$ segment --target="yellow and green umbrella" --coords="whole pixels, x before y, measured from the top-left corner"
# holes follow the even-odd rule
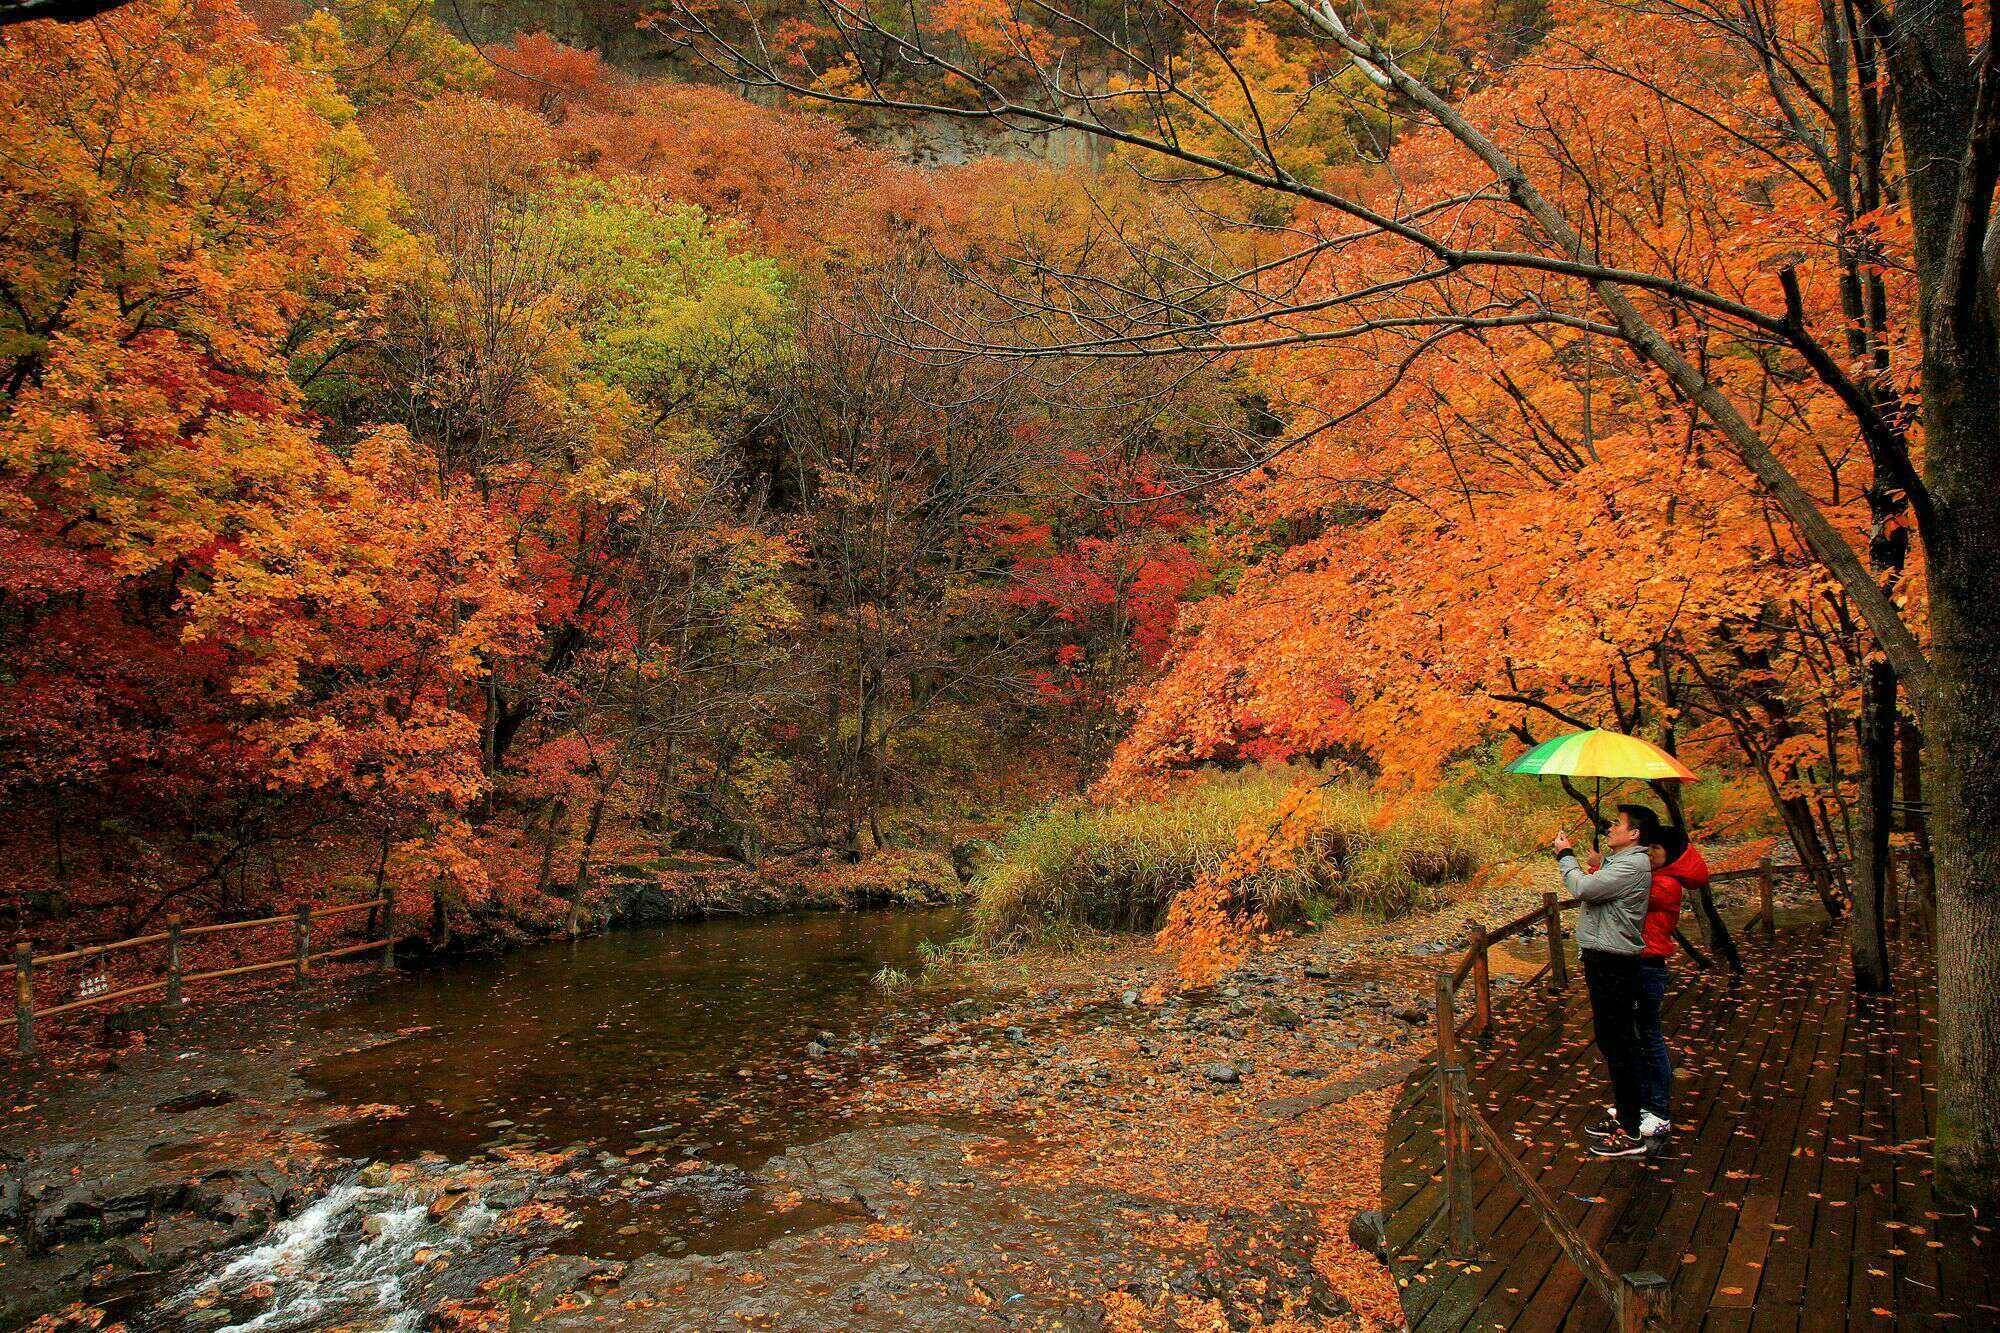
[[[1586,804],[1592,825],[1592,842],[1595,847],[1605,823],[1602,813],[1603,788],[1606,781],[1693,781],[1695,774],[1671,754],[1642,739],[1607,730],[1592,729],[1554,738],[1536,746],[1509,765],[1506,772],[1525,775],[1563,778],[1565,789],[1581,804]],[[1572,778],[1593,778],[1593,790],[1589,800],[1568,781]]]
[[[1530,750],[1508,766],[1506,772],[1535,776],[1583,777],[1610,780],[1694,780],[1695,774],[1674,756],[1642,739],[1606,730],[1592,729],[1550,739]]]

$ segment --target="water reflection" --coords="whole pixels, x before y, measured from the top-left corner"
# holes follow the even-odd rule
[[[433,1150],[458,1160],[495,1143],[605,1148],[624,1153],[642,1144],[695,1147],[726,1161],[758,1156],[794,1141],[825,1102],[823,1085],[842,1078],[841,1056],[813,1059],[806,1049],[822,1029],[844,1044],[892,1004],[870,984],[880,967],[915,967],[920,943],[946,941],[963,926],[958,912],[832,913],[688,924],[539,948],[386,987],[341,1021],[382,1029],[423,1029],[404,1041],[326,1060],[308,1071],[309,1080],[341,1102],[407,1105],[407,1116],[358,1122],[342,1134],[341,1150],[380,1159]]]

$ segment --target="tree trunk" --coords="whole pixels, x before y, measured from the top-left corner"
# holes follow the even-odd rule
[[[384,897],[386,886],[386,867],[392,844],[392,833],[385,827],[379,844],[377,862],[374,873],[371,899],[379,900]],[[370,907],[366,923],[366,938],[372,939],[377,937],[379,907]]]
[[[599,793],[591,808],[582,841],[575,881],[569,902],[565,928],[567,937],[573,940],[578,938],[581,932],[581,914],[583,898],[590,885],[591,864],[595,843],[600,832],[609,794],[608,789]]]
[[[1919,287],[1924,471],[1932,520],[1922,527],[1929,587],[1932,680],[1917,693],[1924,732],[1935,864],[1939,1079],[1935,1150],[1936,1185],[1941,1195],[2000,1205],[2000,902],[2000,671],[2000,508],[1993,487],[2000,454],[2000,350],[1993,298],[1980,262],[1991,220],[1995,139],[1993,89],[1973,73],[1963,13],[1954,6],[1897,5],[1888,33]]]
[[[1906,716],[1901,723],[1900,742],[1901,788],[1900,792],[1901,814],[1900,828],[1914,837],[1915,845],[1910,867],[1910,878],[1915,887],[1927,922],[1935,921],[1935,894],[1933,852],[1922,774],[1924,755],[1922,730]]]
[[[440,873],[434,876],[430,935],[432,948],[441,951],[448,942],[449,924],[444,898],[444,875]]]
[[[1716,905],[1711,887],[1705,884],[1696,893],[1696,907],[1702,920],[1705,938],[1723,964],[1735,975],[1741,975],[1744,970],[1741,954],[1735,943],[1731,932]],[[1649,784],[1667,808],[1674,825],[1685,831],[1688,824],[1677,783],[1657,782]],[[1705,968],[1710,965],[1706,959],[1700,959]]]
[[[1991,430],[2000,419],[2000,372],[1989,331],[1980,350],[1966,350],[1964,372],[1948,376],[1958,391],[1926,383],[1929,471],[1939,514],[1938,532],[1928,549],[1934,685],[1922,709],[1935,870],[1940,1077],[1936,1137],[1937,1182],[1943,1193],[1968,1200],[2000,1204],[2000,976],[2000,730],[2000,633],[1993,621],[2000,612],[2000,509],[1990,493],[1996,452]]]
[[[1940,1076],[1936,1133],[1937,1184],[1952,1196],[1989,1203],[2000,1199],[2000,839],[2000,738],[1992,721],[2000,716],[2000,662],[1988,647],[1970,655],[1949,637],[1962,626],[1956,606],[1941,615],[1935,583],[1933,597],[1935,660],[1942,669],[1925,717],[1933,799]]]
[[[562,826],[566,813],[560,801],[552,801],[543,815],[545,824],[542,850],[534,889],[538,893],[546,893],[552,880],[554,859]]]
[[[1780,799],[1779,809],[1799,859],[1801,869],[1820,897],[1830,919],[1837,921],[1846,913],[1846,906],[1837,892],[1828,857],[1811,804],[1804,795],[1795,794]]]
[[[1924,794],[1922,779],[1922,732],[1914,723],[1906,717],[1900,721],[1899,738],[1900,753],[1899,762],[1900,788],[1898,798],[1901,808],[1897,828],[1904,832],[1918,835],[1924,832],[1921,819]]]
[[[1862,817],[1860,834],[1853,843],[1851,951],[1855,989],[1864,992],[1880,992],[1890,989],[1887,925],[1885,919],[1890,869],[1890,841],[1895,783],[1897,681],[1892,667],[1878,656],[1865,664],[1861,706],[1858,784]]]

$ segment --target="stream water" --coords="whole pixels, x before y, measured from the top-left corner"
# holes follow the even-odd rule
[[[962,930],[962,916],[950,911],[815,914],[680,925],[535,948],[387,985],[336,1015],[341,1027],[400,1034],[396,1040],[322,1061],[306,1071],[307,1081],[341,1103],[404,1109],[347,1123],[333,1135],[336,1152],[374,1162],[407,1163],[427,1153],[452,1165],[527,1159],[531,1155],[581,1148],[607,1177],[649,1172],[646,1189],[613,1191],[583,1207],[558,1249],[605,1258],[754,1248],[785,1232],[831,1220],[811,1208],[773,1206],[748,1173],[770,1156],[858,1124],[839,1094],[869,1065],[896,1058],[869,1038],[897,1002],[871,983],[879,968],[914,968],[925,942],[942,942]],[[473,1246],[492,1214],[482,1203],[438,1218],[406,1187],[358,1172],[182,1294],[182,1307],[212,1310],[203,1326],[247,1329],[414,1328],[422,1313],[406,1284],[413,1271],[442,1253]],[[254,1292],[247,1305],[229,1293]]]

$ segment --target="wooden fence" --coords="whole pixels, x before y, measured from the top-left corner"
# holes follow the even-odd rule
[[[184,1007],[186,985],[291,968],[297,985],[307,982],[314,964],[379,950],[384,969],[394,965],[394,890],[386,887],[382,896],[362,902],[315,909],[301,907],[295,912],[243,921],[186,926],[173,917],[164,931],[37,956],[28,942],[16,943],[11,962],[0,963],[0,974],[14,974],[16,1050],[23,1055],[35,1051],[36,1024],[39,1020],[161,992],[170,1011],[177,1013]],[[287,925],[291,925],[291,948],[275,959],[189,972],[184,963],[183,946],[192,939]],[[106,959],[126,951],[164,944],[163,972],[156,980],[93,990],[91,980],[105,974]],[[382,938],[313,951],[314,924],[364,911],[371,912],[370,925],[380,925]],[[77,998],[37,1008],[34,991],[37,973],[59,964],[76,964],[81,980]]]
[[[1491,1030],[1493,1010],[1489,955],[1493,946],[1540,927],[1546,935],[1548,959],[1523,985],[1546,979],[1558,994],[1566,990],[1569,970],[1561,914],[1580,905],[1547,891],[1540,906],[1494,930],[1475,925],[1471,943],[1455,968],[1439,971],[1436,980],[1436,1059],[1449,1250],[1467,1258],[1477,1253],[1472,1195],[1474,1142],[1486,1150],[1568,1258],[1613,1311],[1615,1326],[1623,1333],[1665,1326],[1671,1321],[1669,1284],[1662,1276],[1649,1272],[1619,1273],[1578,1233],[1471,1097],[1462,1041]],[[1743,924],[1774,932],[1774,884],[1779,869],[1767,854],[1754,866],[1713,874],[1710,883],[1752,882],[1756,888],[1756,910]],[[1894,912],[1901,898],[1896,865],[1917,859],[1922,853],[1897,848],[1891,859],[1889,911]],[[1460,1021],[1458,990],[1471,981],[1471,1011]]]

